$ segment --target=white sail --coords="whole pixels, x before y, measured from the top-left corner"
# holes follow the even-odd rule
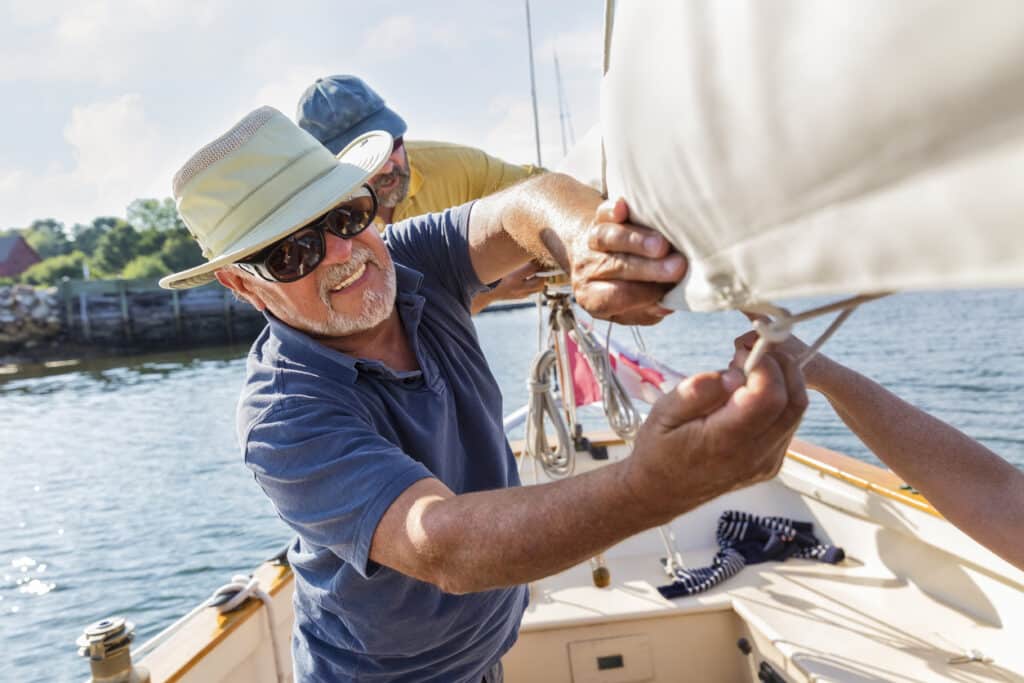
[[[660,229],[691,261],[690,275],[668,296],[667,304],[698,311],[737,308],[799,296],[1024,285],[1024,3],[1019,0],[858,0],[854,2],[731,0],[630,0],[615,4],[601,114],[609,196],[626,196],[636,221]]]

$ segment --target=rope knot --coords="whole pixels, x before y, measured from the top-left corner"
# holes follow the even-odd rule
[[[261,597],[262,592],[260,589],[258,579],[245,575],[234,575],[229,583],[219,587],[207,601],[208,605],[217,609],[219,613],[224,614],[238,608],[251,597]]]
[[[759,319],[754,321],[753,327],[760,337],[770,344],[779,344],[787,340],[792,333],[793,325],[792,319],[788,317],[769,320]]]

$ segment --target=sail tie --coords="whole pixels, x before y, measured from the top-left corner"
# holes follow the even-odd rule
[[[788,339],[795,324],[836,311],[841,312],[817,339],[808,346],[807,350],[798,360],[799,367],[803,368],[824,344],[862,303],[888,296],[887,292],[853,297],[795,314],[791,313],[788,309],[768,303],[749,306],[742,309],[745,313],[757,316],[753,321],[753,328],[758,334],[758,339],[744,365],[744,374],[749,375],[773,344],[779,344]]]

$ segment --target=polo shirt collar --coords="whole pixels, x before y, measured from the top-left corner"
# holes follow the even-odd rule
[[[380,362],[360,359],[331,348],[315,340],[307,334],[288,325],[265,309],[264,314],[268,322],[271,337],[277,341],[279,357],[308,364],[325,372],[337,373],[341,371],[337,376],[351,383],[355,382],[360,371],[371,370],[375,373],[401,379],[422,376],[421,371],[395,372]],[[409,336],[415,353],[418,346],[418,331],[426,298],[419,292],[424,278],[423,273],[395,262],[396,278],[396,305],[404,330]]]

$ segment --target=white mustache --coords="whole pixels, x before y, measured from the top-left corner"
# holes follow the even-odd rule
[[[383,267],[371,249],[361,246],[353,245],[353,252],[347,263],[328,266],[321,278],[321,295],[325,300],[329,299],[330,291],[346,280],[358,270],[364,263],[370,263],[383,270]]]

